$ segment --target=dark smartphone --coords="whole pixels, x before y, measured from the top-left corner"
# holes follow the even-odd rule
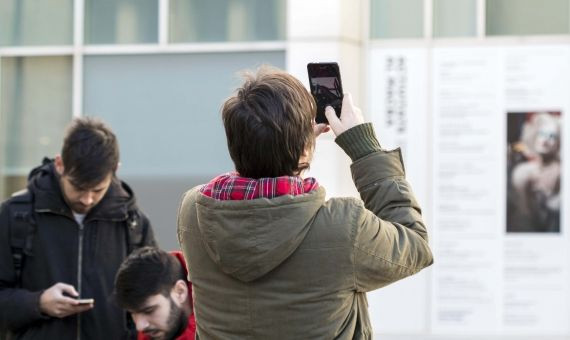
[[[328,123],[324,113],[326,106],[333,106],[337,116],[340,117],[343,97],[343,92],[339,68],[338,64],[335,62],[328,62],[324,63],[309,63],[307,66],[311,92],[316,102],[317,108],[316,123]]]

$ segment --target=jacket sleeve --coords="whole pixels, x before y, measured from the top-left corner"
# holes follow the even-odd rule
[[[421,211],[409,184],[406,180],[400,150],[386,151],[381,150],[371,124],[362,124],[347,131],[337,138],[337,142],[354,161],[351,167],[354,182],[362,200],[356,203],[354,214],[354,230],[353,234],[354,268],[356,290],[365,292],[379,288],[418,272],[434,262],[428,242],[427,230],[421,215]]]
[[[16,288],[16,276],[14,268],[10,243],[10,213],[7,202],[0,207],[0,330],[8,329],[11,330],[16,330],[39,320],[48,319],[48,317],[42,314],[39,309],[39,299],[44,290],[34,292],[24,289]]]

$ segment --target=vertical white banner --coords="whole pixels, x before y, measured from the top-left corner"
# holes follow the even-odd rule
[[[566,46],[507,47],[504,53],[505,85],[505,104],[504,113],[507,124],[504,140],[507,144],[506,169],[505,225],[503,283],[503,329],[506,334],[568,335],[570,315],[569,253],[570,239],[565,221],[568,211],[568,185],[564,179],[570,174],[566,161],[569,151],[565,144],[568,134],[568,124],[562,124],[568,117],[570,106],[570,48]]]
[[[380,48],[371,50],[369,59],[368,90],[370,117],[374,124],[378,137],[383,148],[388,149],[401,148],[406,168],[406,177],[411,183],[415,193],[420,201],[422,207],[427,206],[427,197],[429,174],[428,167],[430,146],[427,142],[430,136],[428,111],[428,50],[424,48],[417,48],[385,49]]]
[[[406,177],[410,183],[424,211],[424,218],[428,219],[429,149],[428,86],[428,50],[424,48],[411,48],[393,49],[378,48],[370,50],[368,79],[369,116],[375,127],[376,133],[383,148],[390,149],[401,147],[406,170]],[[369,300],[371,320],[376,334],[403,333],[410,334],[427,332],[429,291],[428,286],[429,269],[415,276],[368,294]]]

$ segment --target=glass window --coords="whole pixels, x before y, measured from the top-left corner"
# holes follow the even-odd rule
[[[25,183],[25,177],[32,168],[39,164],[44,156],[52,157],[59,152],[65,127],[72,117],[71,108],[72,79],[71,74],[72,68],[71,57],[6,57],[1,59],[0,72],[0,168],[2,175],[3,194],[16,190],[18,186]]]
[[[158,0],[85,0],[85,44],[135,44],[154,43],[158,42]]]
[[[423,0],[371,0],[371,17],[370,21],[371,33],[371,38],[419,38],[423,37]]]
[[[205,182],[217,175],[234,169],[228,151],[220,112],[221,104],[242,83],[237,70],[254,67],[262,63],[270,64],[283,68],[285,64],[285,52],[212,53],[165,55],[113,56],[91,56],[84,59],[84,114],[102,117],[116,132],[121,150],[121,166],[118,174],[134,188],[141,208],[151,217],[161,247],[174,248],[178,245],[171,226],[176,226],[176,211],[181,195],[191,187]]]
[[[203,42],[226,41],[250,41],[283,40],[285,36],[285,22],[286,0],[170,0],[170,42]]]
[[[73,16],[73,0],[0,0],[0,46],[48,45],[68,45],[72,44]]]
[[[476,36],[476,30],[477,4],[476,0],[434,0],[433,5],[433,15],[434,19],[433,34],[436,37],[455,37]]]
[[[119,137],[122,153],[121,174],[126,175],[162,175],[213,174],[232,169],[227,150],[225,136],[221,122],[220,105],[232,92],[241,81],[236,72],[245,68],[251,68],[263,63],[284,67],[285,52],[246,52],[240,53],[208,53],[181,55],[97,56],[86,56],[84,62],[84,114],[100,116],[111,124]]]
[[[565,34],[569,33],[569,0],[493,0],[486,2],[486,35],[524,35],[547,34]]]

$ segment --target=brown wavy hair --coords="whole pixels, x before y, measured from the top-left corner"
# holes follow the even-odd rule
[[[222,108],[222,116],[230,155],[240,176],[251,178],[257,178],[287,176],[295,176],[309,167],[309,163],[299,163],[301,156],[308,150],[311,155],[315,142],[313,124],[316,113],[316,106],[313,98],[300,81],[286,72],[267,66],[261,66],[255,74],[249,73],[244,74],[245,81],[233,96],[226,100]]]

